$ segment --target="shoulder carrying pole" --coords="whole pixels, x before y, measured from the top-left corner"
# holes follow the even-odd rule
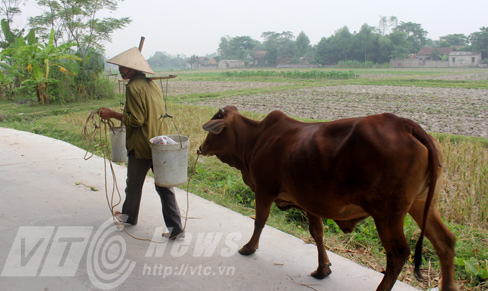
[[[142,35],[141,38],[140,43],[138,48],[140,52],[141,51],[142,51],[143,46],[145,39],[144,35],[143,37]]]

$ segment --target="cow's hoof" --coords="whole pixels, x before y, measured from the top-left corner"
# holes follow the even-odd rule
[[[330,268],[330,267],[327,266],[326,268],[322,268],[322,269],[319,268],[315,271],[311,273],[311,276],[317,279],[323,279],[331,274],[332,272]]]
[[[245,245],[245,246],[242,247],[238,252],[242,255],[243,255],[247,256],[252,254],[256,252],[256,249],[254,248],[249,247]]]

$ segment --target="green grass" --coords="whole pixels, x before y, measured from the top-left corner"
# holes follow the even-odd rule
[[[286,85],[281,85],[270,87],[258,88],[254,88],[235,90],[229,90],[216,92],[206,93],[195,93],[187,94],[180,96],[169,95],[169,96],[173,102],[191,102],[200,100],[221,98],[230,97],[238,95],[246,95],[259,94],[271,92],[280,92],[288,90],[299,89],[305,86],[302,84],[290,84]]]
[[[354,79],[359,77],[359,75],[352,71],[342,71],[308,70],[279,71],[267,70],[245,70],[241,71],[225,71],[221,73],[223,76],[233,78],[257,78],[267,77],[291,79]]]
[[[428,80],[410,79],[406,79],[400,78],[398,79],[378,80],[372,79],[362,82],[363,85],[378,85],[401,86],[429,87],[450,88],[460,88],[483,89],[488,89],[488,82],[484,81],[480,81],[472,80],[474,81],[456,80],[434,80],[426,79]]]

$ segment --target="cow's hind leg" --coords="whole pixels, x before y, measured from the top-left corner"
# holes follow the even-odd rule
[[[377,219],[373,216],[381,240],[387,256],[387,262],[386,271],[383,279],[377,289],[378,290],[391,290],[397,279],[402,269],[410,254],[410,249],[403,232],[404,215],[391,216],[387,220],[384,216]]]
[[[442,221],[439,215],[437,207],[433,204],[430,209],[425,232],[426,237],[430,240],[433,245],[441,263],[442,279],[442,290],[445,291],[458,290],[454,282],[454,250],[456,238],[454,234],[450,231]],[[409,212],[420,227],[423,221],[423,210],[425,206],[425,201],[420,201],[414,203]]]
[[[322,279],[328,276],[332,272],[330,268],[331,264],[326,252],[324,243],[323,234],[324,236],[323,228],[322,219],[307,212],[307,216],[309,221],[309,230],[312,236],[316,243],[318,251],[318,266],[317,270],[310,275],[318,279]]]
[[[249,242],[241,248],[238,252],[242,255],[250,255],[254,253],[259,246],[259,240],[262,230],[264,227],[269,215],[271,206],[273,202],[272,198],[268,198],[266,194],[262,195],[256,194],[256,213],[254,231],[252,236]]]

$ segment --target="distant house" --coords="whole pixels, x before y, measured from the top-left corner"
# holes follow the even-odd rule
[[[302,57],[299,59],[299,63],[302,65],[310,65],[310,64],[312,60],[311,58],[307,57]]]
[[[482,56],[480,52],[456,51],[456,47],[439,48],[429,47],[424,47],[416,54],[412,55],[406,59],[394,59],[390,60],[390,67],[413,68],[425,67],[432,68],[464,67],[478,67],[481,63]],[[440,60],[433,58],[437,55],[442,59]]]
[[[244,61],[238,60],[222,60],[218,62],[218,69],[225,69],[240,68],[244,68],[245,66],[245,65]]]
[[[278,56],[277,61],[278,66],[283,65],[288,65],[292,64],[293,60],[293,58],[287,57],[279,57]]]
[[[449,54],[449,67],[475,67],[481,65],[482,55],[480,52],[454,51]]]
[[[451,52],[455,50],[455,48],[453,47],[436,48],[434,47],[425,47],[420,50],[415,56],[419,61],[420,63],[424,63],[424,65],[427,60],[432,60],[432,57],[437,54],[438,55],[447,59],[447,57]]]
[[[185,63],[185,69],[192,70],[196,70],[213,69],[217,69],[217,63],[214,59],[210,59],[206,57],[200,57],[195,61],[190,60],[192,59],[188,59]]]
[[[266,57],[268,52],[266,51],[256,51],[253,55],[254,62],[254,66],[263,66],[267,65]]]

